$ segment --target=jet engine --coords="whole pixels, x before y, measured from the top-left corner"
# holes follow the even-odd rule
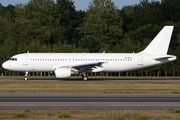
[[[55,74],[56,78],[67,78],[72,76],[70,75],[78,74],[78,70],[74,69],[66,68],[58,68],[56,69],[55,70]]]

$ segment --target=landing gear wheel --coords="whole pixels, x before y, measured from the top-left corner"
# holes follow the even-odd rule
[[[26,81],[29,79],[26,77],[23,79]]]
[[[83,76],[82,78],[85,82],[86,80],[87,82],[88,78],[87,76]]]
[[[28,79],[28,71],[25,72],[25,76],[24,80],[27,81]]]

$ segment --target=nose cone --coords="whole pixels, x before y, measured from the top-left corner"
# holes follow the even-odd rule
[[[7,61],[3,63],[2,66],[4,69],[8,69],[8,65]]]

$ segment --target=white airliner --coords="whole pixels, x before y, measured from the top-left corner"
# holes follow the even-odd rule
[[[161,64],[176,60],[176,56],[171,55],[167,55],[168,47],[169,49],[169,44],[171,39],[172,33],[174,26],[165,26],[160,32],[153,40],[142,52],[136,53],[28,53],[30,52],[16,55],[12,57],[7,61],[2,64],[3,68],[13,71],[18,71],[25,72],[25,80],[27,80],[28,74],[28,72],[55,72],[56,79],[57,78],[66,78],[71,76],[77,74],[81,73],[83,81],[84,80],[88,80],[87,74],[85,73],[100,72],[114,72],[129,71],[143,68]]]

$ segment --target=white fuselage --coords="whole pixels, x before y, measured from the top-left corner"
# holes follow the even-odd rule
[[[96,70],[86,71],[87,72],[116,72],[127,71],[144,68],[147,67],[164,63],[175,60],[177,56],[168,55],[162,57],[169,57],[170,58],[166,59],[155,60],[155,58],[161,57],[163,56],[159,55],[155,55],[134,53],[25,53],[23,54],[19,54],[12,57],[13,58],[17,60],[9,60],[4,63],[3,66],[6,69],[14,71],[19,71],[40,72],[50,72],[54,71],[54,69],[59,67],[68,66],[70,67],[74,65],[83,64],[94,62],[102,62],[101,68]]]
[[[173,30],[174,26],[164,26],[163,28],[158,34],[151,42],[142,52],[138,53],[29,53],[19,54],[14,56],[9,60],[3,63],[3,68],[14,71],[25,71],[25,80],[27,80],[28,71],[29,72],[52,72],[54,71],[57,78],[64,78],[69,77],[72,75],[81,73],[84,81],[88,79],[86,75],[86,73],[93,72],[114,72],[129,71],[133,70],[161,64],[175,60],[176,60],[176,56],[171,55],[167,55],[167,53]]]

